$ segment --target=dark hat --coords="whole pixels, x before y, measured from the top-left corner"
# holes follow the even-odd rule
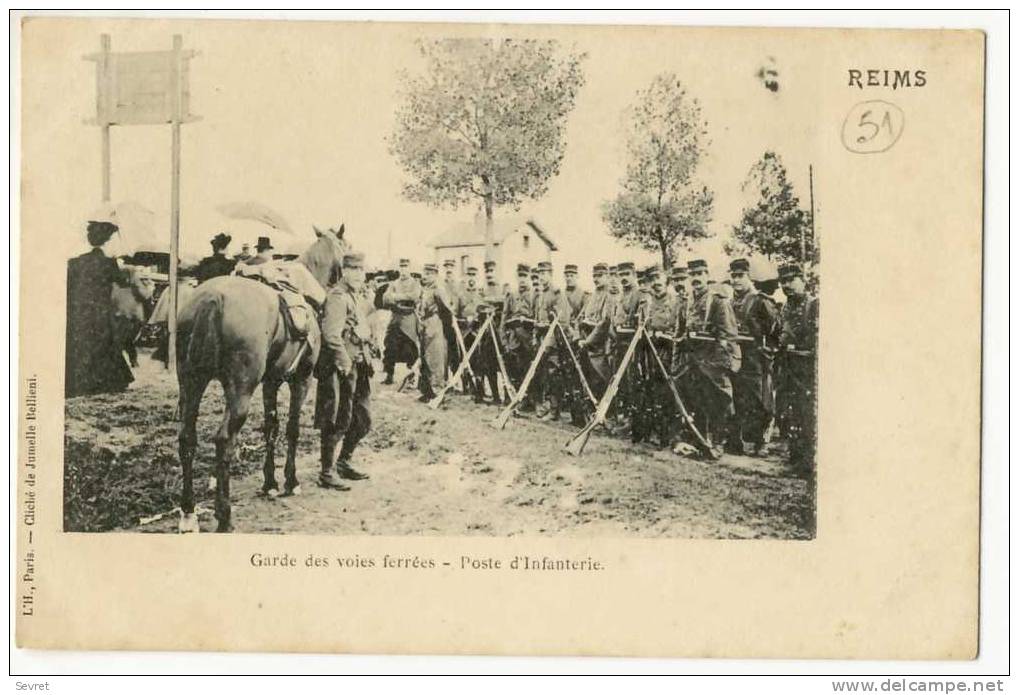
[[[93,246],[99,246],[106,243],[113,234],[119,230],[118,226],[112,222],[106,221],[89,221],[87,227],[87,236],[89,244]]]
[[[547,261],[542,261],[537,264],[537,268],[539,272],[549,271],[550,273],[552,270],[552,266],[551,262]]]
[[[578,266],[575,264],[566,264],[564,267],[564,273],[574,273],[574,274],[578,272]]]
[[[686,278],[688,274],[686,267],[681,265],[676,265],[671,268],[669,272],[669,276],[673,278]]]
[[[650,281],[652,281],[662,276],[662,272],[660,268],[656,265],[650,267],[646,269],[645,274],[646,278]]]
[[[798,276],[803,278],[803,273],[801,268],[798,264],[788,263],[780,266],[778,270],[780,280],[783,280]]]
[[[413,272],[409,275],[412,277],[420,280],[421,278],[421,273],[417,272]]]
[[[702,259],[693,259],[688,262],[687,267],[688,271],[692,271],[696,269],[702,269],[707,270],[707,262]]]
[[[273,249],[273,247],[269,238],[270,237],[260,236],[257,241],[256,248],[257,251],[261,251],[266,250]]]
[[[609,274],[612,275],[617,275],[619,270],[619,266],[617,265],[609,265],[608,270]]]
[[[423,266],[423,271],[428,272],[438,272],[438,266],[433,263],[425,263]]]
[[[592,270],[592,274],[597,275],[606,273],[608,270],[608,264],[600,262],[593,265]]]
[[[635,264],[629,261],[625,261],[620,263],[616,266],[617,271],[622,272],[627,272],[635,270]]]
[[[342,264],[343,268],[360,269],[364,268],[364,254],[362,253],[356,252],[345,254],[342,259]]]
[[[484,265],[484,269],[487,270],[494,269],[496,266],[496,261],[492,260],[486,260],[483,265]]]
[[[531,270],[529,266],[523,263],[517,263],[517,276],[525,276],[530,274]]]
[[[397,264],[401,267],[409,267],[410,263],[410,259],[406,258],[400,258]]]
[[[477,275],[478,273],[478,268],[475,266],[468,266],[466,270],[466,274],[470,276],[473,275]]]
[[[209,241],[215,251],[216,250],[224,248],[228,246],[233,238],[230,235],[220,232]]]
[[[451,259],[447,259],[443,261],[443,267],[446,268],[455,268],[456,263],[455,260]]]
[[[750,268],[749,260],[740,258],[731,261],[729,265],[730,272],[749,272]]]

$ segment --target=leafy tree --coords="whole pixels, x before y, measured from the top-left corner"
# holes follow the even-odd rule
[[[707,126],[699,101],[689,94],[674,74],[666,73],[656,76],[648,88],[639,92],[630,113],[627,143],[628,162],[625,175],[621,182],[622,191],[614,199],[603,204],[603,218],[612,234],[626,243],[661,253],[663,267],[671,267],[677,248],[689,248],[690,241],[710,235],[707,226],[713,214],[713,193],[693,177],[708,143]]]
[[[565,149],[565,123],[584,80],[580,65],[585,55],[562,50],[557,40],[536,40],[456,38],[417,41],[426,66],[420,74],[401,73],[401,103],[396,112],[396,127],[389,139],[390,149],[410,178],[403,191],[409,199],[434,205],[456,207],[476,201],[485,209],[487,254],[491,256],[493,212],[497,206],[518,206],[524,198],[536,199],[547,191],[548,183],[558,173]]]
[[[749,203],[744,209],[739,223],[733,227],[732,234],[736,241],[774,261],[809,263],[816,259],[816,251],[811,228],[810,212],[802,208],[789,180],[787,171],[778,155],[768,150],[751,168],[741,190],[749,197]]]

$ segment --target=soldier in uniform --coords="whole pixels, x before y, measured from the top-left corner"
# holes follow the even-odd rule
[[[611,337],[613,348],[613,369],[618,369],[641,319],[640,311],[642,304],[635,266],[632,262],[623,262],[616,266],[619,290],[618,297],[614,303],[611,330]],[[633,363],[626,368],[611,410],[614,416],[616,433],[624,431],[637,394],[637,380],[635,376],[635,367]]]
[[[221,232],[214,236],[210,241],[213,253],[201,260],[194,270],[194,276],[200,284],[214,277],[228,275],[233,272],[236,261],[227,257],[225,252],[231,241],[231,236]]]
[[[418,328],[415,310],[421,291],[420,285],[410,274],[410,259],[399,259],[399,277],[388,285],[383,297],[383,305],[393,313],[386,331],[384,357],[383,362],[385,374],[384,384],[392,384],[395,364],[401,362],[412,366],[418,358]]]
[[[642,349],[639,355],[644,387],[640,391],[643,402],[634,414],[635,419],[644,421],[635,424],[635,439],[639,441],[656,432],[661,446],[667,446],[671,443],[675,410],[674,403],[666,380],[668,376],[661,368],[670,365],[675,335],[677,301],[669,294],[664,272],[655,266],[646,271],[649,289],[645,302],[644,314],[646,318],[645,329],[648,337],[662,362],[661,367],[649,349]]]
[[[355,447],[371,428],[370,404],[372,343],[368,317],[371,307],[370,300],[363,291],[364,277],[363,254],[351,253],[342,258],[342,277],[327,293],[322,316],[322,347],[316,370],[317,383],[315,417],[316,427],[321,431],[321,469],[318,483],[324,487],[343,490],[350,489],[338,482],[337,477],[349,480],[360,480],[369,477],[352,468],[350,464]],[[336,446],[342,439],[342,445],[333,471],[333,462]]]
[[[564,371],[565,363],[569,358],[560,354],[559,338],[556,338],[547,349],[535,378],[535,399],[539,409],[545,411],[538,413],[540,418],[546,420],[558,420],[561,414],[565,387]],[[535,302],[535,341],[538,345],[552,325],[553,317],[558,317],[560,322],[567,321],[570,314],[570,308],[565,295],[562,290],[554,285],[552,264],[546,260],[538,264],[541,287],[541,291]],[[562,325],[568,337],[572,337],[570,325]],[[543,407],[546,400],[548,401],[547,409]]]
[[[453,311],[456,309],[461,288],[461,284],[457,278],[455,272],[456,262],[452,259],[446,259],[443,263],[444,277],[442,281],[442,287]],[[462,356],[453,326],[455,322],[451,321],[444,325],[447,348],[447,377],[455,372],[459,365]]]
[[[499,367],[496,352],[497,347],[493,340],[493,330],[487,330],[478,336],[480,343],[471,360],[471,367],[476,377],[475,401],[479,403],[484,402],[484,384],[487,380],[493,403],[497,404],[503,401],[500,395],[498,383]],[[484,262],[485,274],[485,285],[481,294],[481,301],[478,306],[477,329],[480,330],[481,326],[488,317],[492,316],[492,328],[498,333],[505,296],[497,277],[495,261],[489,260]]]
[[[570,308],[569,325],[576,327],[579,317],[587,300],[592,293],[578,286],[578,266],[575,264],[565,264],[564,269],[564,281],[566,298]]]
[[[750,265],[746,259],[735,259],[730,264],[730,276],[734,293],[733,307],[736,318],[742,354],[741,367],[732,380],[734,394],[735,416],[727,444],[728,453],[744,454],[743,441],[750,442],[754,455],[759,454],[764,444],[764,436],[774,414],[774,395],[772,379],[772,355],[775,347],[779,324],[777,307],[772,299],[756,290],[750,276]]]
[[[781,310],[780,363],[777,375],[777,396],[779,417],[786,421],[785,429],[789,438],[789,465],[802,474],[808,476],[812,473],[816,443],[816,371],[819,301],[807,293],[801,268],[794,264],[786,264],[779,268],[779,280],[787,301]]]
[[[737,340],[737,324],[731,303],[717,286],[708,287],[708,268],[705,260],[695,259],[688,262],[688,271],[693,291],[687,317],[687,333],[677,377],[693,411],[694,422],[703,435],[716,444],[721,443],[728,431],[729,421],[734,412],[731,375],[740,369],[740,350]]]
[[[466,269],[465,283],[456,299],[454,313],[464,341],[465,350],[470,350],[477,337],[477,331],[480,327],[478,320],[478,310],[483,302],[483,293],[478,284],[478,270],[476,266],[471,266]],[[474,392],[477,399],[477,385],[471,380],[471,376],[466,370],[462,375],[462,383],[464,394]],[[473,371],[473,361],[471,365]]]
[[[424,402],[433,399],[445,384],[446,374],[447,345],[444,326],[449,325],[452,319],[451,302],[444,289],[438,282],[438,267],[434,264],[425,264],[423,268],[422,288],[416,309],[420,338],[421,369],[418,385],[421,392],[420,400]]]
[[[500,329],[505,349],[505,359],[507,370],[515,388],[519,388],[533,358],[534,296],[530,279],[530,268],[525,264],[517,264],[517,289],[506,296],[503,308]],[[522,407],[525,410],[533,410],[534,406],[531,398],[527,397]]]
[[[589,294],[578,319],[579,347],[582,362],[588,382],[596,398],[601,398],[612,376],[609,338],[614,307],[614,300],[609,288],[610,280],[608,264],[604,263],[595,263],[592,272],[593,291]]]

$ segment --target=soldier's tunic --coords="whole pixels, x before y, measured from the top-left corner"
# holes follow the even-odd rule
[[[621,364],[641,318],[642,294],[636,287],[622,288],[614,301],[610,335],[612,343],[613,370],[617,370]],[[617,393],[612,403],[610,411],[614,416],[628,416],[636,398],[639,370],[639,366],[633,358],[622,376]]]
[[[585,305],[592,293],[577,286],[572,289],[563,290],[570,309],[569,322],[571,326],[576,327]]]
[[[476,378],[476,399],[482,399],[484,392],[484,382],[487,381],[493,400],[500,400],[498,381],[499,370],[495,344],[493,340],[493,330],[487,330],[477,338],[481,341],[471,358],[471,366]],[[481,293],[477,309],[477,331],[488,317],[492,315],[492,329],[498,334],[505,294],[499,284],[487,284]]]
[[[771,298],[751,289],[735,295],[733,306],[739,332],[742,357],[740,369],[732,378],[736,416],[733,421],[733,431],[729,443],[741,451],[744,438],[758,447],[763,443],[764,433],[774,413],[774,398],[771,349],[775,349],[779,324],[777,307]]]
[[[534,292],[529,289],[523,292],[517,291],[507,295],[503,307],[500,331],[505,349],[504,357],[509,375],[515,387],[519,387],[533,358]]]
[[[419,388],[423,396],[432,399],[445,384],[446,372],[447,346],[444,327],[452,321],[451,302],[442,286],[423,286],[416,309],[419,326],[421,363],[420,368]]]
[[[634,422],[631,434],[637,442],[656,432],[662,446],[670,444],[671,438],[674,404],[666,379],[669,378],[663,371],[646,343],[641,343],[635,356],[638,367],[636,374],[641,380],[633,411]],[[645,321],[645,330],[649,340],[654,346],[663,365],[667,368],[671,360],[676,319],[676,301],[667,293],[657,296],[650,292],[642,299],[641,308]]]
[[[459,365],[461,358],[461,353],[453,327],[453,321],[444,324],[444,328],[447,347],[447,376],[455,372]],[[442,281],[442,287],[449,302],[450,309],[455,312],[458,305],[459,295],[462,289],[461,283],[455,279],[449,279],[447,278]]]
[[[582,354],[586,356],[581,358],[585,368],[585,374],[595,396],[600,398],[611,378],[610,337],[612,316],[615,304],[611,294],[606,288],[594,290],[587,298],[578,318],[578,331],[583,347]]]
[[[740,368],[740,352],[736,320],[730,301],[718,290],[706,288],[693,294],[687,316],[687,333],[678,376],[684,392],[691,401],[685,404],[692,410],[695,423],[705,436],[714,435],[716,440],[724,435],[728,422],[734,411],[731,375]]]
[[[200,284],[215,277],[232,274],[238,261],[228,258],[224,254],[215,253],[210,256],[203,258],[195,268],[194,272],[194,276]]]
[[[560,411],[565,386],[563,368],[565,361],[570,358],[560,355],[559,337],[549,346],[535,375],[534,384],[535,402],[539,404],[548,399],[553,414],[557,415]],[[554,316],[558,316],[561,323],[570,315],[570,308],[564,292],[551,284],[537,295],[534,306],[535,334],[535,345],[540,344],[551,325]],[[572,336],[572,326],[562,325],[568,336]]]
[[[816,372],[818,321],[819,308],[817,298],[804,294],[789,296],[780,314],[781,327],[780,342],[781,357],[776,376],[778,413],[789,438],[790,464],[795,467],[805,469],[812,465],[816,430]]]
[[[322,347],[316,368],[317,384],[315,411],[315,425],[327,436],[344,437],[339,458],[348,461],[357,444],[371,428],[370,401],[372,368],[371,363],[372,349],[371,330],[368,320],[372,301],[366,293],[356,292],[342,279],[328,291],[321,320]]]
[[[400,362],[411,365],[418,359],[418,323],[415,308],[421,293],[420,285],[416,279],[410,277],[396,279],[389,284],[383,296],[383,305],[393,313],[387,329],[385,339],[384,366],[388,379],[392,377],[395,364]]]

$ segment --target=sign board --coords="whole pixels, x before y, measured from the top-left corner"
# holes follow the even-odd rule
[[[139,125],[164,124],[194,120],[189,111],[190,100],[188,59],[194,55],[194,51],[146,51],[90,54],[87,58],[97,62],[97,101],[96,122],[100,125]]]

